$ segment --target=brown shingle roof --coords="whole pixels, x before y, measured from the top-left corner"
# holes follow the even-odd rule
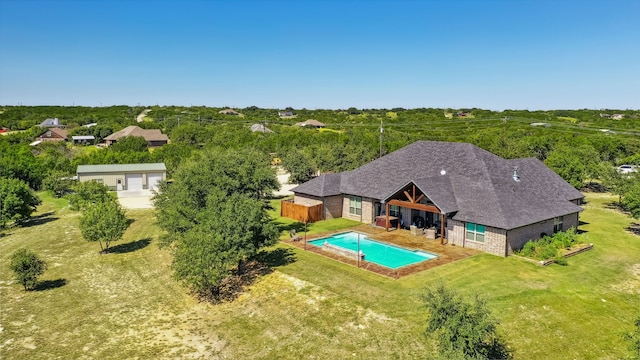
[[[507,160],[471,144],[430,141],[418,141],[354,170],[313,179],[291,190],[295,193],[306,194],[320,197],[340,194],[347,194],[371,198],[380,201],[386,200],[406,184],[413,183],[445,212],[454,214],[453,219],[468,222],[473,222],[504,229],[512,229],[540,221],[581,211],[580,207],[570,201],[582,198],[582,194],[538,160],[533,158]],[[519,177],[517,182],[513,179],[513,172],[516,166]]]
[[[59,137],[66,139],[68,134],[67,131],[60,128],[48,128],[47,130],[43,132],[38,136],[39,138],[46,134],[49,131],[54,134],[55,134]]]
[[[116,141],[121,138],[127,136],[139,136],[144,138],[148,141],[169,141],[167,135],[161,133],[161,131],[157,129],[143,129],[137,126],[129,126],[106,137],[105,140]]]
[[[319,120],[312,119],[308,119],[308,120],[294,124],[297,126],[306,127],[304,126],[317,127],[323,127],[327,126],[325,124],[318,121]]]

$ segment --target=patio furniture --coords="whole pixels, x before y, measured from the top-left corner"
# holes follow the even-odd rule
[[[430,228],[425,230],[426,238],[429,239],[435,239],[436,237],[436,232],[435,228]]]
[[[296,242],[296,241],[300,241],[302,238],[301,236],[297,234],[295,229],[293,229],[289,231],[290,236],[290,240]]]
[[[423,234],[423,229],[418,227],[414,225],[411,225],[410,228],[411,234],[415,236],[418,236]]]

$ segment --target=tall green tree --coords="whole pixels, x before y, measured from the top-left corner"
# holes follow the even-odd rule
[[[44,176],[44,167],[40,160],[33,154],[30,146],[26,145],[9,144],[5,141],[0,141],[0,177],[14,178],[22,180],[28,184],[33,190],[39,190]]]
[[[630,212],[633,217],[637,219],[640,218],[640,177],[635,177],[635,181],[630,185],[627,191],[623,194],[622,201],[622,205],[624,209]]]
[[[472,302],[467,302],[453,290],[446,287],[441,283],[433,287],[427,288],[422,298],[429,312],[429,317],[426,332],[426,336],[435,336],[438,344],[438,352],[444,359],[506,359],[511,357],[506,346],[497,333],[498,321],[494,319],[484,301],[477,297]]]
[[[108,188],[103,184],[93,181],[87,181],[83,182],[79,182],[72,186],[73,193],[68,196],[70,207],[73,210],[83,210],[92,205],[112,200],[108,193]]]
[[[305,154],[295,149],[294,149],[282,155],[282,165],[290,174],[289,183],[296,184],[303,183],[313,178],[315,173],[315,170],[310,161]]]
[[[207,208],[207,202],[211,192],[220,193],[227,197],[236,194],[243,194],[255,200],[264,200],[279,188],[274,169],[270,167],[269,158],[262,153],[250,149],[236,150],[224,150],[216,148],[197,155],[175,170],[173,183],[161,183],[160,191],[154,200],[157,211],[158,222],[161,228],[167,232],[167,236],[162,237],[161,243],[165,245],[170,243],[198,223],[198,215]],[[265,207],[267,202],[262,202]]]
[[[206,209],[200,214],[197,224],[190,228],[181,238],[176,245],[172,266],[175,272],[175,277],[199,296],[205,299],[217,300],[220,294],[220,284],[233,270],[241,269],[245,261],[256,254],[262,247],[274,244],[278,237],[278,230],[274,223],[270,220],[262,202],[246,195],[237,193],[227,197],[220,191],[209,196]]]
[[[107,252],[111,242],[116,241],[121,239],[125,231],[129,227],[129,222],[124,211],[118,202],[111,200],[97,203],[86,208],[80,220],[80,230],[85,240],[92,242],[99,242],[102,254]]]
[[[10,262],[10,268],[14,273],[15,279],[24,286],[25,291],[33,289],[37,284],[37,278],[46,271],[47,267],[46,262],[42,260],[33,252],[23,247],[12,254]]]
[[[277,240],[278,230],[268,216],[266,198],[279,187],[275,175],[267,157],[254,150],[218,150],[208,151],[183,165],[176,170],[173,183],[161,184],[161,190],[154,200],[157,212],[158,225],[168,233],[161,240],[161,245],[172,245],[174,256],[172,265],[176,277],[200,297],[213,300],[218,298],[222,281],[234,271],[241,273],[245,262],[261,248],[272,244]]]
[[[599,155],[594,148],[589,145],[578,145],[574,146],[566,145],[562,145],[551,151],[544,163],[553,170],[566,181],[577,189],[581,189],[587,179],[591,180],[598,177],[602,168],[600,165]]]
[[[72,175],[58,170],[54,170],[49,173],[44,179],[42,185],[42,189],[51,191],[51,192],[54,197],[59,198],[70,192],[72,187],[75,181],[71,179]]]
[[[148,150],[148,143],[144,137],[138,136],[126,136],[121,138],[109,148],[113,151],[120,152],[130,151],[139,152],[143,152]]]
[[[4,228],[8,223],[13,222],[18,225],[26,223],[41,202],[33,190],[22,180],[13,178],[6,178],[0,177],[0,228]]]

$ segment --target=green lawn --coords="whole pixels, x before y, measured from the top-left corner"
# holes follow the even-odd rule
[[[157,246],[158,229],[154,224],[154,213],[148,210],[128,211],[129,216],[135,220],[121,242],[113,244],[118,252],[100,256],[98,244],[84,242],[78,230],[78,214],[69,210],[63,201],[46,197],[38,212],[48,214],[31,227],[11,230],[0,239],[0,358],[24,359],[79,358],[121,359],[126,358],[230,358],[403,359],[423,358],[433,351],[433,345],[423,337],[426,315],[418,298],[424,286],[439,280],[465,294],[483,296],[501,322],[500,328],[519,359],[618,359],[629,355],[619,333],[631,329],[633,318],[640,315],[640,238],[625,231],[632,219],[607,206],[615,197],[590,194],[582,218],[585,241],[596,244],[593,250],[568,259],[569,265],[542,267],[514,258],[480,255],[396,280],[384,277],[283,244],[274,247],[295,255],[295,261],[258,280],[251,288],[232,303],[211,305],[196,302],[171,278],[169,253]],[[26,292],[12,280],[7,265],[10,254],[22,246],[32,249],[50,264],[42,279],[41,291]],[[318,232],[350,224],[337,221],[314,223],[309,230]],[[298,224],[280,220],[283,231]]]

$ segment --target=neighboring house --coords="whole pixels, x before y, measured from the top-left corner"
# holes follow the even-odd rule
[[[253,132],[271,133],[275,133],[273,131],[268,128],[263,124],[254,124],[250,126],[250,130]]]
[[[96,181],[107,186],[112,190],[120,191],[123,190],[157,190],[160,181],[166,180],[166,168],[164,163],[148,163],[144,164],[118,164],[96,165],[78,165],[77,172],[78,181],[82,182],[91,181]]]
[[[548,123],[538,122],[533,122],[535,123],[531,123],[530,126],[539,127],[548,127],[552,126]]]
[[[577,227],[582,194],[535,158],[504,159],[471,144],[429,141],[418,141],[352,171],[322,175],[292,189],[295,203],[310,207],[321,204],[323,219],[341,217],[385,227],[396,227],[414,225],[427,228],[434,227],[438,235],[452,245],[473,248],[505,257],[515,250],[522,248],[527,241],[538,239],[545,234]]]
[[[97,123],[91,123],[83,125],[83,127],[90,128],[94,126],[96,126],[99,124]]]
[[[314,119],[310,119],[303,122],[296,123],[295,126],[305,127],[312,128],[322,128],[326,127],[326,125]]]
[[[81,136],[83,135],[80,135],[76,136],[72,136],[72,142],[74,145],[79,144],[94,144],[95,142],[95,138],[93,135],[89,135]]]
[[[614,114],[610,117],[612,118],[610,119],[619,120],[624,118],[624,114]]]
[[[225,109],[218,112],[221,114],[228,115],[232,115],[236,116],[240,115],[240,113],[230,108],[227,109]]]
[[[456,117],[465,118],[470,116],[471,114],[467,112],[463,112],[461,111],[456,113]]]
[[[162,146],[168,143],[169,138],[158,129],[143,129],[137,126],[129,126],[104,138],[107,146],[109,146],[118,141],[120,138],[128,136],[138,136],[146,139],[149,147],[155,147]]]
[[[294,116],[294,113],[291,111],[279,111],[278,114],[279,117],[290,117]]]
[[[58,118],[48,118],[38,125],[36,126],[43,127],[52,127],[63,128],[67,125],[63,125]]]
[[[601,113],[598,115],[602,118],[611,118],[612,116],[613,115],[602,113]]]
[[[67,139],[67,131],[59,128],[57,128],[51,127],[53,128],[49,128],[39,135],[36,139],[36,141],[66,141]]]

